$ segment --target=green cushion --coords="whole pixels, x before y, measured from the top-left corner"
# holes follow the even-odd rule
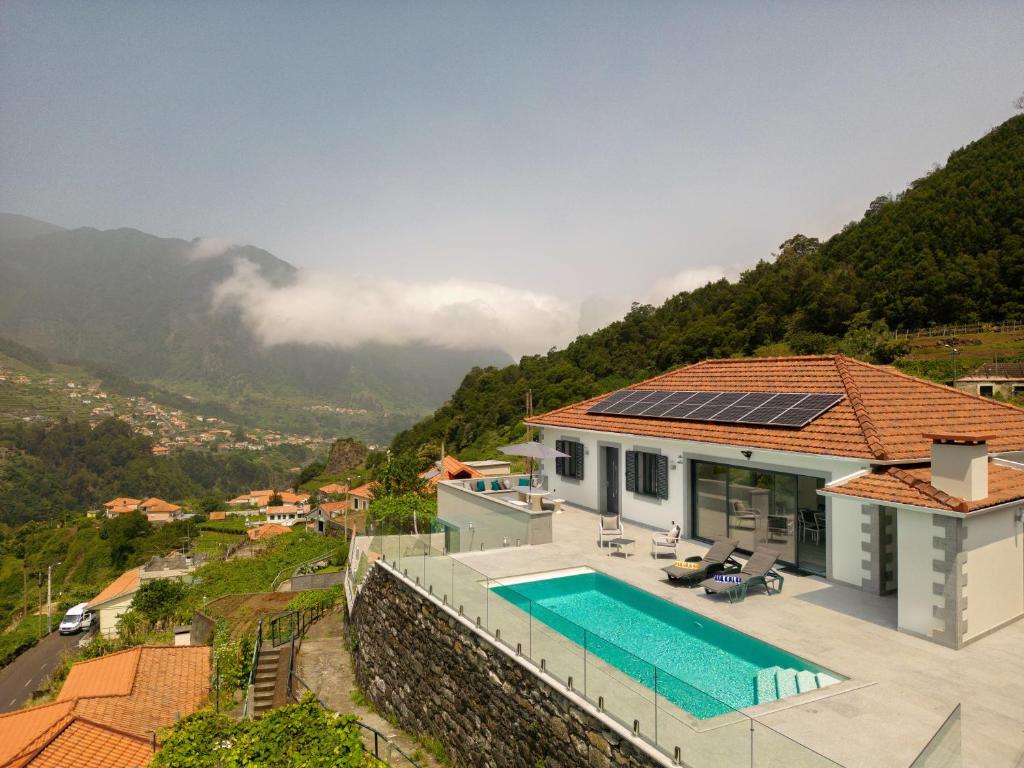
[[[528,486],[529,484],[529,479],[524,477],[518,479],[518,485],[521,486]]]
[[[482,480],[478,480],[476,483],[476,491],[481,492],[485,491],[486,485],[485,487],[485,482]]]
[[[491,490],[493,491],[497,491],[501,490],[501,486],[499,481],[497,480],[492,480],[491,483]]]

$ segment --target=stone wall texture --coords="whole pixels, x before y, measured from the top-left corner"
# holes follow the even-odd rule
[[[543,680],[411,586],[379,566],[372,568],[357,598],[350,619],[354,667],[358,683],[377,709],[414,734],[429,734],[441,741],[457,765],[502,768],[608,768],[615,766],[646,768],[670,764],[654,757]]]

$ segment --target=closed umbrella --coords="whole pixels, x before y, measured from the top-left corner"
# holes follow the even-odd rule
[[[536,441],[522,443],[500,447],[499,451],[506,455],[526,457],[532,459],[567,458],[569,455]],[[531,460],[531,488],[533,485],[533,464]]]

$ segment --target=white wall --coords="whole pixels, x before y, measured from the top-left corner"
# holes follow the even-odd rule
[[[135,593],[134,592],[122,596],[102,606],[97,612],[99,619],[99,631],[103,634],[109,636],[116,634],[118,621],[121,615],[129,609]]]
[[[545,460],[541,471],[546,475],[549,489],[572,505],[596,511],[601,508],[602,478],[601,445],[618,445],[620,450],[619,482],[621,511],[625,519],[660,529],[667,529],[673,520],[680,524],[686,537],[692,536],[691,502],[688,476],[690,459],[717,461],[738,466],[815,475],[828,481],[850,474],[868,466],[865,461],[823,456],[815,456],[751,448],[752,456],[749,460],[741,454],[742,447],[640,437],[622,434],[589,432],[551,427],[544,427],[539,438],[543,443],[553,448],[557,439],[577,440],[585,445],[584,478],[581,482],[556,475],[554,460]],[[625,490],[625,451],[638,449],[659,452],[669,457],[669,497],[664,500],[639,495]],[[829,536],[836,546],[855,548],[858,567],[860,558],[860,519],[856,523],[856,540],[849,542]]]
[[[932,630],[941,628],[938,620],[933,617],[933,607],[940,604],[943,598],[933,595],[933,560],[942,558],[943,554],[933,546],[933,537],[943,535],[943,530],[933,525],[932,514],[899,508],[897,523],[898,567],[898,627],[931,638]]]
[[[856,499],[831,497],[828,536],[830,543],[831,567],[830,578],[861,588],[862,580],[867,574],[862,567],[862,563],[867,554],[862,549],[861,544],[866,538],[861,529],[862,521],[866,519],[863,513],[864,504]]]
[[[1024,536],[1021,525],[1016,519],[1016,509],[1010,509],[966,518],[966,567],[967,579],[964,591],[967,602],[967,631],[963,640],[969,640],[1024,613]]]

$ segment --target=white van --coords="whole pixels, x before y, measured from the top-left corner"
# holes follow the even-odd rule
[[[92,612],[88,610],[88,603],[81,603],[70,608],[60,623],[59,628],[59,634],[73,634],[90,628],[92,620]]]

